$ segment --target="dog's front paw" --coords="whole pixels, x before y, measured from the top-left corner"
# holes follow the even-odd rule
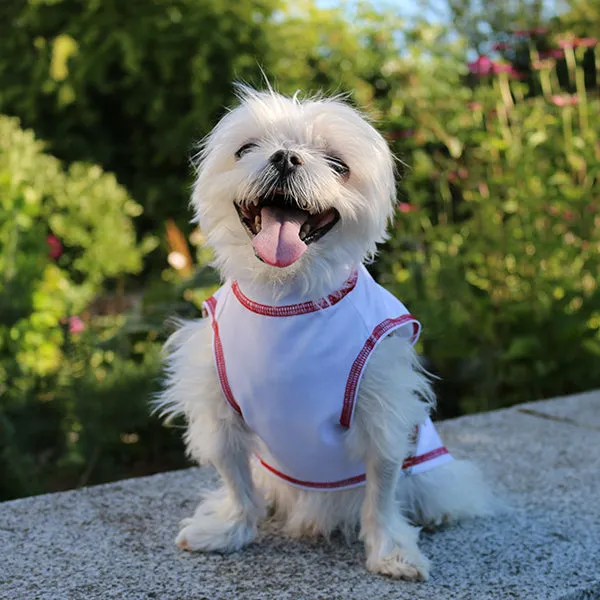
[[[388,576],[397,579],[402,579],[408,581],[426,581],[429,576],[429,571],[430,567],[428,559],[417,549],[413,550],[409,550],[402,548],[394,547],[390,553],[384,556],[369,556],[367,559],[367,569],[372,572]]]
[[[254,540],[257,534],[257,526],[246,519],[225,520],[214,515],[197,515],[193,518],[182,521],[182,528],[176,539],[176,543],[179,548],[190,551],[209,551],[232,552],[240,549]]]

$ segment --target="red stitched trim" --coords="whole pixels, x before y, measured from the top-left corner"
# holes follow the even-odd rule
[[[281,472],[269,465],[258,456],[261,465],[271,472],[284,480],[294,484],[310,488],[333,489],[348,486],[355,484],[362,483],[366,480],[366,475],[364,474],[349,478],[341,481],[320,483],[314,482],[309,482],[296,479]]]
[[[414,316],[408,314],[392,319],[386,319],[376,326],[355,360],[351,368],[345,391],[343,409],[340,418],[340,425],[349,428],[358,386],[362,375],[363,370],[371,353],[374,349],[381,338],[386,335],[389,331],[409,322],[413,323],[413,334],[410,341],[413,342],[416,338],[419,332],[419,325]]]
[[[302,481],[289,476],[279,471],[267,463],[259,457],[257,457],[263,467],[284,480],[297,485],[310,488],[333,489],[352,485],[365,482],[367,478],[365,474],[335,482],[328,482],[322,483]],[[423,454],[411,457],[405,459],[402,465],[402,469],[407,469],[450,453],[444,445],[443,446]]]
[[[215,314],[216,306],[216,300],[213,296],[204,302],[211,316],[211,322],[213,330],[214,342],[215,359],[218,375],[222,390],[229,404],[242,416],[241,410],[234,397],[228,381],[226,370],[224,354],[219,332],[219,328],[217,323]]]
[[[402,468],[405,469],[415,466],[444,455],[449,454],[449,452],[445,446],[441,446],[441,447],[420,455],[410,457],[406,459],[403,463]]]
[[[271,306],[255,302],[244,295],[236,280],[232,285],[232,290],[235,296],[244,307],[255,313],[267,316],[278,317],[296,316],[313,312],[335,305],[354,289],[358,278],[358,271],[354,271],[341,289],[325,297],[315,301],[308,301],[303,303],[279,306]]]

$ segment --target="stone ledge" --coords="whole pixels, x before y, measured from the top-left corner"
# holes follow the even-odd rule
[[[347,546],[341,541],[300,541],[281,538],[266,524],[256,545],[231,556],[180,553],[173,543],[178,521],[194,510],[198,487],[216,484],[215,473],[208,469],[190,469],[83,489],[11,501],[0,505],[0,599],[13,600],[147,599],[170,600],[236,599],[277,600],[349,599],[430,600],[468,599],[477,600],[600,600],[600,391],[582,395],[526,404],[508,409],[439,423],[445,442],[456,455],[473,457],[512,504],[511,511],[494,519],[476,520],[433,533],[423,533],[421,546],[433,562],[432,577],[428,583],[412,584],[388,580],[366,572],[361,544]]]

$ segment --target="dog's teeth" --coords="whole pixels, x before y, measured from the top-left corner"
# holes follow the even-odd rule
[[[310,224],[306,223],[301,227],[300,231],[300,235],[299,236],[301,240],[304,240],[310,232]]]
[[[261,219],[260,215],[256,215],[254,221],[254,228],[256,233],[260,232],[261,228]]]

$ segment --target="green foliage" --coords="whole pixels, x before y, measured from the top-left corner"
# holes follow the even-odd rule
[[[466,84],[464,59],[444,48],[444,55],[422,62],[398,63],[394,106],[403,129],[392,130],[398,152],[409,165],[402,182],[401,211],[392,239],[380,258],[379,278],[401,297],[424,322],[424,351],[446,383],[447,412],[483,410],[597,386],[600,381],[594,365],[600,354],[600,230],[598,186],[600,159],[598,154],[600,103],[596,91],[583,87],[582,53],[576,48],[570,75],[574,95],[563,93],[550,62],[537,72],[531,85],[511,78],[507,72],[483,77],[472,87]],[[534,95],[543,76],[549,81],[546,95]],[[402,131],[410,133],[403,141]]]
[[[141,267],[142,248],[137,247],[131,216],[140,214],[140,208],[117,183],[113,176],[104,173],[100,167],[74,163],[66,173],[57,159],[42,152],[42,146],[29,131],[20,130],[16,119],[0,117],[0,301],[0,351],[2,356],[14,357],[14,365],[0,367],[0,388],[6,389],[8,372],[13,376],[8,394],[26,389],[32,377],[52,374],[59,368],[65,334],[60,321],[82,312],[100,290],[103,282],[108,278],[139,271]],[[52,241],[56,248],[48,247]],[[55,251],[55,260],[50,256]]]
[[[350,101],[368,112],[400,158],[399,213],[392,235],[373,268],[377,277],[406,303],[425,325],[421,349],[441,378],[440,413],[449,416],[599,386],[597,364],[600,348],[599,103],[600,51],[588,37],[597,30],[598,0],[571,0],[568,13],[546,23],[539,0],[486,4],[483,14],[471,0],[451,0],[455,29],[429,25],[417,18],[411,27],[394,13],[356,2],[329,10],[310,0],[287,3],[276,0],[159,0],[144,3],[107,0],[14,0],[0,5],[0,111],[17,116],[46,142],[50,157],[31,132],[20,129],[16,120],[0,116],[0,497],[7,498],[185,465],[179,432],[167,429],[149,414],[148,399],[157,388],[165,317],[198,317],[201,302],[219,286],[201,232],[186,229],[190,169],[187,161],[195,141],[207,133],[232,98],[234,79],[261,86],[261,67],[280,91],[350,92]],[[467,68],[467,55],[475,50],[503,58],[493,74],[476,75]],[[159,241],[152,236],[137,242],[134,229],[165,238],[168,256],[155,254],[142,271],[142,259]],[[562,57],[554,46],[568,37]]]
[[[515,31],[525,31],[537,29],[546,22],[544,13],[546,9],[544,0],[512,0],[490,1],[483,3],[476,0],[447,0],[455,28],[460,35],[469,40],[471,47],[480,51],[488,45],[490,39],[499,34],[504,36],[509,35]]]
[[[276,0],[158,0],[147,2],[126,2],[94,0],[16,0],[0,4],[0,112],[19,116],[26,127],[32,127],[38,136],[48,141],[53,154],[68,161],[84,160],[100,164],[115,174],[145,210],[146,228],[159,228],[165,216],[181,216],[187,221],[186,205],[189,186],[189,158],[195,141],[205,134],[232,99],[232,80],[259,78],[259,66],[267,52],[265,24],[279,4]]]
[[[114,323],[100,324],[89,305],[109,282],[126,274],[139,272],[143,255],[153,244],[150,238],[141,245],[137,244],[131,216],[139,215],[141,210],[114,178],[96,166],[74,163],[65,171],[57,159],[45,153],[31,131],[21,130],[15,118],[0,117],[0,432],[0,477],[5,495],[42,490],[53,478],[44,476],[44,467],[49,464],[70,467],[76,454],[86,456],[85,448],[69,443],[73,423],[88,424],[81,430],[98,442],[105,434],[98,417],[85,419],[91,408],[104,414],[111,403],[120,402],[132,391],[147,391],[159,368],[155,347],[144,351],[127,348],[107,354],[100,349],[109,342]],[[135,396],[132,405],[147,422],[147,394]],[[135,427],[136,419],[129,419],[128,427]],[[110,364],[104,368],[105,356],[110,357]]]

